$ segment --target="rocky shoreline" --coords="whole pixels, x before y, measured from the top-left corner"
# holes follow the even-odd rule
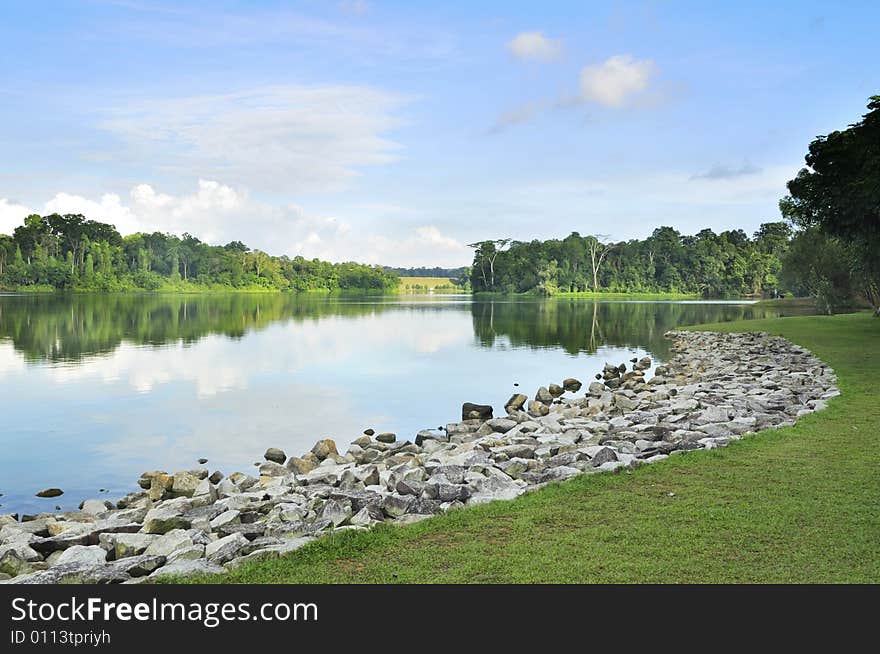
[[[87,499],[78,512],[41,514],[20,522],[17,515],[0,515],[0,583],[140,583],[161,577],[226,572],[246,562],[282,556],[329,532],[367,529],[378,523],[408,524],[462,506],[512,499],[527,491],[581,474],[603,472],[653,463],[691,450],[716,448],[760,430],[794,424],[799,417],[825,407],[828,399],[839,394],[832,370],[801,347],[766,333],[728,334],[674,331],[666,334],[673,342],[673,357],[646,379],[653,362],[646,358],[617,366],[608,364],[581,394],[582,382],[572,378],[540,388],[533,399],[521,394],[509,398],[503,417],[493,417],[492,406],[465,403],[461,420],[438,430],[420,431],[412,441],[368,430],[341,455],[334,441],[322,439],[306,455],[289,457],[281,449],[269,448],[257,478],[237,471],[227,477],[203,467],[171,474],[159,470],[142,474],[139,489],[114,503]]]

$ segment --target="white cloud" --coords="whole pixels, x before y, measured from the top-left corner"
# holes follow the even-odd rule
[[[421,262],[431,259],[433,265],[452,267],[467,265],[470,259],[470,252],[466,245],[459,241],[442,233],[436,226],[428,225],[415,228],[409,235],[402,237],[391,237],[380,235],[368,236],[365,262],[372,263],[408,267],[426,265]],[[393,260],[397,263],[387,263]]]
[[[506,48],[512,55],[521,60],[547,62],[555,60],[561,56],[563,49],[563,44],[561,40],[548,38],[542,32],[523,32],[518,34],[506,44]]]
[[[121,159],[132,159],[170,171],[188,174],[193,177],[231,179],[255,189],[282,190],[289,192],[318,191],[341,188],[364,166],[384,164],[394,160],[400,147],[383,135],[400,123],[392,113],[403,102],[402,98],[369,86],[335,85],[331,86],[276,86],[220,95],[153,101],[116,110],[98,126],[119,137],[126,146],[125,151],[116,153]]]
[[[10,201],[4,198],[0,198],[0,234],[12,235],[14,229],[22,224],[25,217],[34,213],[31,209],[14,201]]]
[[[471,255],[465,245],[431,225],[394,229],[393,234],[365,232],[355,228],[351,221],[334,216],[312,213],[293,203],[278,207],[252,198],[248,192],[211,180],[200,179],[194,192],[175,195],[164,193],[145,183],[132,187],[127,201],[119,195],[108,192],[97,200],[65,192],[59,192],[43,205],[42,213],[80,213],[91,219],[114,224],[123,236],[136,232],[167,232],[178,234],[188,232],[208,243],[222,244],[235,240],[244,241],[248,246],[276,255],[302,256],[333,261],[354,261],[395,266],[459,266],[468,264]],[[0,226],[9,225],[3,232],[10,233],[31,210],[0,198]],[[393,207],[398,213],[406,210]]]
[[[583,68],[580,77],[580,86],[584,100],[593,101],[608,107],[618,107],[624,105],[632,96],[645,90],[656,67],[652,60],[635,60],[629,55],[617,55],[609,58],[600,64],[590,65]]]

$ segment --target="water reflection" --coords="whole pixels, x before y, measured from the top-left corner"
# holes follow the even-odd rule
[[[644,353],[663,358],[667,351],[663,332],[679,324],[762,316],[769,311],[751,305],[597,302],[564,300],[472,302],[468,296],[353,298],[257,294],[220,294],[197,296],[128,295],[0,296],[0,399],[4,428],[0,436],[0,510],[50,510],[59,500],[38,500],[32,493],[49,485],[65,488],[60,504],[67,509],[107,487],[117,496],[130,488],[139,473],[148,468],[185,469],[203,456],[225,472],[249,468],[268,446],[280,446],[290,454],[302,453],[319,437],[335,437],[343,446],[368,426],[412,437],[416,430],[454,420],[463,400],[501,405],[514,390],[534,391],[537,386],[572,375],[587,380],[606,360],[618,362]]]

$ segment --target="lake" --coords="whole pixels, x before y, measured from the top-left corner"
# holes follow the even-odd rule
[[[644,354],[661,361],[669,354],[664,332],[679,325],[781,315],[781,309],[729,302],[638,302],[524,298],[479,300],[463,295],[348,297],[272,294],[138,295],[0,295],[0,506],[0,512],[70,510],[89,497],[116,498],[133,489],[140,472],[155,469],[174,471],[193,468],[203,456],[212,470],[252,472],[268,446],[280,447],[289,455],[302,455],[321,437],[335,438],[341,451],[367,427],[412,439],[417,431],[459,420],[463,401],[492,404],[498,416],[510,394],[521,391],[532,397],[538,387],[573,376],[588,384],[605,362],[619,363]],[[65,495],[52,499],[36,499],[35,492],[50,486],[64,489]]]

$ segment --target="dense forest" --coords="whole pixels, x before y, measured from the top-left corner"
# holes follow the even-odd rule
[[[532,293],[550,295],[565,292],[605,291],[610,292],[678,293],[715,297],[730,297],[748,295],[776,295],[784,285],[780,280],[783,259],[789,245],[792,229],[786,222],[764,223],[752,239],[740,229],[717,234],[707,228],[692,236],[683,235],[671,227],[659,227],[646,239],[613,243],[605,242],[595,236],[582,236],[576,232],[561,240],[523,242],[506,239],[476,243],[471,281],[474,291]]]
[[[880,316],[880,96],[873,96],[861,121],[811,141],[803,169],[787,185],[789,194],[778,203],[784,222],[765,222],[751,238],[740,229],[716,233],[707,228],[694,235],[683,235],[671,227],[659,227],[646,239],[614,243],[574,233],[562,240],[522,242],[507,238],[471,243],[475,251],[471,277],[474,292],[513,292],[552,295],[562,292],[647,292],[695,294],[705,297],[772,296],[789,293],[814,297],[818,309],[829,314],[836,308],[865,300]]]
[[[272,256],[236,241],[220,246],[212,246],[186,233],[182,237],[156,232],[151,234],[137,233],[124,237],[111,225],[72,214],[47,216],[29,215],[11,236],[0,234],[0,287],[11,290],[58,289],[109,291],[130,290],[324,290],[328,291],[345,290],[385,291],[397,289],[398,275],[381,267],[350,263],[332,263],[300,257]]]

